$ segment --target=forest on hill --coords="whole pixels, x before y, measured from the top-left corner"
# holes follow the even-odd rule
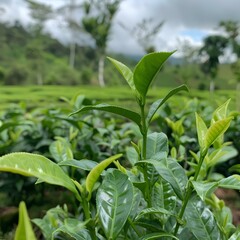
[[[112,57],[133,68],[142,55],[134,56],[108,51],[107,45],[111,34],[112,23],[121,3],[119,0],[98,2],[99,1],[81,1],[82,5],[78,5],[78,1],[71,1],[59,9],[52,9],[49,5],[30,0],[26,0],[33,22],[27,26],[23,26],[19,21],[12,22],[0,21],[0,84],[5,85],[90,85],[111,86],[124,85],[124,81],[105,56]],[[172,87],[184,83],[190,87],[203,90],[208,88],[225,89],[239,89],[240,81],[240,65],[238,59],[240,55],[239,39],[240,31],[238,22],[231,21],[220,22],[218,28],[222,28],[224,35],[209,35],[203,41],[203,47],[195,49],[185,43],[185,50],[182,58],[171,57],[162,70],[160,86]],[[80,43],[76,39],[65,45],[44,30],[45,22],[57,15],[64,17],[70,31],[76,36],[80,35],[87,40]],[[155,47],[152,40],[160,30],[164,22],[159,23],[153,26],[150,20],[145,19],[134,28],[132,35],[146,53],[155,52]],[[222,63],[220,59],[225,55],[226,51],[234,57],[235,61]],[[70,15],[79,10],[83,17],[77,20]],[[5,9],[0,5],[1,14],[4,15]]]

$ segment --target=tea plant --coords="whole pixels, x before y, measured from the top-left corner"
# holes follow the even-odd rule
[[[141,135],[140,139],[127,148],[128,167],[124,167],[120,162],[123,154],[118,154],[108,157],[96,165],[96,161],[84,159],[80,160],[72,159],[71,147],[65,139],[59,137],[57,141],[62,147],[63,151],[56,155],[56,163],[41,155],[26,153],[11,153],[0,158],[0,170],[38,178],[37,184],[44,182],[61,186],[72,192],[79,204],[78,210],[73,214],[69,213],[67,206],[50,209],[43,219],[34,219],[33,222],[41,229],[45,239],[107,239],[111,240],[120,239],[179,239],[183,240],[188,239],[228,239],[232,240],[240,238],[240,230],[233,226],[231,213],[222,201],[217,198],[214,192],[218,187],[229,188],[240,190],[240,176],[236,174],[228,177],[215,180],[210,178],[211,169],[229,153],[225,149],[224,136],[233,118],[227,114],[229,100],[214,111],[209,128],[197,112],[195,116],[199,148],[199,152],[191,152],[193,158],[185,160],[184,168],[180,163],[183,159],[176,159],[175,150],[171,150],[171,157],[169,151],[168,137],[163,132],[151,132],[150,125],[159,109],[168,99],[180,91],[188,91],[187,87],[183,85],[170,91],[165,97],[157,100],[148,107],[147,94],[150,86],[165,61],[169,58],[172,53],[152,53],[143,57],[132,72],[127,66],[113,59],[109,58],[127,82],[132,90],[139,108],[138,112],[119,106],[103,104],[84,106],[71,115],[82,114],[93,109],[119,115],[138,125]],[[25,205],[21,203],[19,224],[15,238],[20,240],[20,231],[22,239],[35,239],[32,235],[32,228],[25,210]],[[180,140],[182,134],[181,121],[176,124],[168,120],[175,133],[174,137],[178,147],[183,144]],[[89,172],[86,176],[82,174],[71,174],[76,171],[80,173]]]

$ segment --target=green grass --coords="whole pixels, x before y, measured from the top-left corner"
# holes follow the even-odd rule
[[[67,103],[62,100],[62,97],[70,99],[77,95],[85,95],[85,97],[96,101],[96,103],[101,102],[135,108],[136,105],[134,96],[131,90],[126,87],[111,87],[101,88],[94,86],[1,86],[0,91],[0,110],[3,110],[12,106],[11,104],[25,103],[28,108],[53,106],[58,107],[67,106]],[[236,93],[234,90],[219,90],[212,94],[207,91],[192,90],[188,93],[183,92],[172,98],[171,102],[181,106],[186,101],[195,97],[202,99],[208,100],[211,104],[218,105],[224,102],[227,98],[232,98],[231,108],[235,109]],[[159,98],[163,98],[171,88],[162,88],[154,87],[149,90],[149,101],[153,101]]]

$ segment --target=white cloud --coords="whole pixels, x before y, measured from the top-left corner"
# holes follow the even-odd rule
[[[143,53],[143,51],[132,36],[119,25],[119,21],[131,28],[133,27],[144,18],[152,18],[157,22],[164,20],[165,23],[156,38],[155,42],[157,50],[162,51],[170,51],[179,47],[179,42],[187,40],[192,46],[200,46],[204,37],[210,34],[216,33],[218,24],[222,20],[231,20],[240,21],[239,13],[240,5],[240,0],[203,0],[199,1],[189,0],[126,0],[121,3],[119,11],[116,16],[109,43],[109,49],[119,52],[132,54]],[[0,6],[4,6],[7,10],[3,15],[5,19],[13,21],[19,19],[21,22],[28,23],[30,18],[26,6],[22,0],[0,0]],[[59,23],[52,21],[48,23],[47,28],[52,32],[54,36],[67,41],[69,38],[68,33],[63,31],[63,28],[59,28]],[[50,2],[53,7],[57,7],[63,4],[67,0],[37,0],[49,4]]]

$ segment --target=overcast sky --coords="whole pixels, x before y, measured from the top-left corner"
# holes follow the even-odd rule
[[[170,51],[178,49],[180,53],[180,42],[187,40],[194,46],[200,46],[204,37],[210,34],[213,34],[218,31],[217,26],[221,20],[231,20],[240,21],[240,0],[126,0],[121,3],[119,11],[115,18],[111,38],[108,45],[109,50],[114,50],[117,52],[136,54],[142,53],[142,49],[126,30],[125,30],[118,24],[121,22],[131,28],[133,27],[144,18],[152,18],[157,22],[164,20],[165,22],[161,30],[155,40],[155,44],[158,51]],[[29,21],[28,12],[25,5],[22,0],[0,0],[0,6],[4,6],[7,10],[1,17],[3,19],[17,19],[25,23]],[[48,28],[53,34],[61,39],[68,40],[68,35],[61,29],[57,23],[49,21]],[[43,2],[58,6],[67,0],[38,0],[39,2]]]

